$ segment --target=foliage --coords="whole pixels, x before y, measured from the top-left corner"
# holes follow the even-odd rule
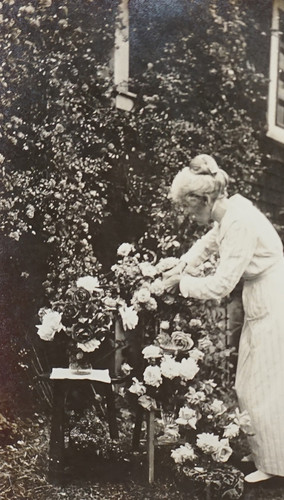
[[[205,359],[193,389],[199,391],[203,382],[214,377],[220,388],[226,384],[223,368],[227,366],[227,353],[223,348],[223,334],[207,306],[197,308],[195,303],[180,299],[169,305],[157,296],[154,314],[137,298],[142,283],[154,281],[141,273],[141,264],[148,264],[153,251],[157,258],[178,257],[197,237],[196,227],[173,210],[167,197],[168,187],[173,176],[194,155],[201,152],[211,153],[232,177],[231,190],[251,195],[251,183],[267,165],[261,145],[264,136],[265,106],[267,87],[266,75],[254,65],[248,43],[252,34],[261,42],[269,36],[261,24],[251,22],[244,2],[227,1],[225,10],[223,1],[185,2],[188,12],[174,41],[165,47],[159,59],[148,65],[147,69],[130,83],[138,95],[134,111],[130,114],[114,109],[114,90],[108,65],[113,39],[115,4],[109,1],[92,3],[86,0],[54,2],[50,0],[32,1],[24,6],[20,0],[8,0],[1,4],[1,48],[3,87],[0,116],[3,131],[0,160],[3,179],[1,190],[1,230],[8,236],[21,243],[24,232],[29,232],[48,248],[46,279],[43,284],[44,296],[37,298],[38,303],[63,315],[74,306],[74,293],[70,298],[70,289],[80,277],[101,275],[102,269],[97,257],[100,252],[105,271],[114,263],[117,244],[127,239],[132,243],[145,233],[141,248],[148,258],[129,256],[115,270],[125,308],[134,307],[147,327],[147,343],[151,344],[163,321],[169,321],[171,334],[177,314],[182,324],[178,326],[183,335],[191,335],[195,346],[209,335],[214,346],[207,342]],[[85,322],[92,330],[86,341],[93,341],[93,312],[86,315],[75,300],[74,324],[65,324],[71,340],[77,325],[85,319],[83,331],[85,341]],[[192,320],[201,320],[202,331],[188,331],[184,326]],[[108,229],[107,240],[100,246],[101,235],[109,220],[114,221],[114,231]],[[104,309],[100,297],[87,298],[91,309],[99,304]],[[190,350],[174,362],[180,363],[192,359]],[[198,411],[203,419],[211,414],[202,406]],[[124,318],[133,320],[133,309]],[[178,391],[185,388],[179,379]],[[136,272],[129,281],[129,270]],[[171,345],[175,336],[167,339]]]

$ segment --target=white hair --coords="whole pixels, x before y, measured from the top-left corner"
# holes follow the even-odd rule
[[[228,174],[223,170],[219,168],[213,157],[203,154],[197,156],[192,159],[188,167],[183,168],[175,177],[171,185],[170,196],[173,201],[180,202],[187,194],[195,194],[199,195],[214,194],[218,198],[226,195],[226,190],[229,180]]]

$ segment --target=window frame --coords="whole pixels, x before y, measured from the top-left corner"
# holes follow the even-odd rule
[[[279,60],[280,40],[279,36],[280,26],[280,18],[279,11],[282,11],[284,16],[284,0],[273,0],[271,35],[270,52],[269,86],[268,101],[267,126],[268,125],[267,137],[284,144],[284,123],[282,127],[277,124],[277,106],[278,98]]]

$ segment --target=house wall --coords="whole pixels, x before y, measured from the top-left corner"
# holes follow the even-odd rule
[[[190,28],[193,23],[199,23],[201,31],[205,22],[204,16],[204,4],[213,3],[208,0],[189,2],[178,0],[160,0],[158,4],[155,0],[142,1],[138,0],[131,0],[129,4],[130,14],[130,75],[136,77],[146,69],[149,63],[154,65],[159,62],[167,43],[177,43],[180,34],[190,35]],[[260,175],[249,180],[253,187],[251,198],[271,219],[276,224],[284,224],[284,214],[280,214],[284,204],[284,146],[268,138],[263,133],[263,138],[260,143],[260,148],[263,154],[263,164],[259,167]],[[267,82],[267,92],[268,94],[270,47],[270,37],[272,10],[272,0],[261,0],[257,2],[253,0],[243,0],[239,2],[246,11],[246,23],[242,29],[247,44],[248,64],[254,65],[256,72],[263,73],[264,77]],[[259,132],[265,132],[267,127],[267,101],[263,102],[261,108],[255,107],[252,99],[252,113],[259,127]],[[229,0],[217,0],[216,3],[221,13],[226,11]],[[255,36],[256,30],[253,29],[257,24],[260,28],[257,32],[262,34]]]

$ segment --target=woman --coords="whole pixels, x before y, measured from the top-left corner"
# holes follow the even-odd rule
[[[284,264],[282,243],[274,228],[265,216],[246,199],[238,194],[228,198],[226,192],[228,177],[211,156],[199,155],[191,161],[190,165],[177,174],[171,186],[171,197],[183,210],[185,214],[193,216],[200,225],[214,220],[214,226],[208,233],[195,243],[191,249],[181,257],[179,265],[165,275],[165,284],[167,291],[172,290],[178,286],[182,295],[199,299],[219,299],[228,295],[242,277],[244,282],[243,291],[243,304],[245,315],[240,341],[236,380],[236,390],[241,410],[249,413],[253,435],[249,437],[250,446],[257,471],[246,476],[246,481],[252,483],[266,480],[275,475],[284,476],[284,284]],[[194,268],[207,259],[211,253],[219,251],[220,261],[214,275],[205,277],[194,277]]]

